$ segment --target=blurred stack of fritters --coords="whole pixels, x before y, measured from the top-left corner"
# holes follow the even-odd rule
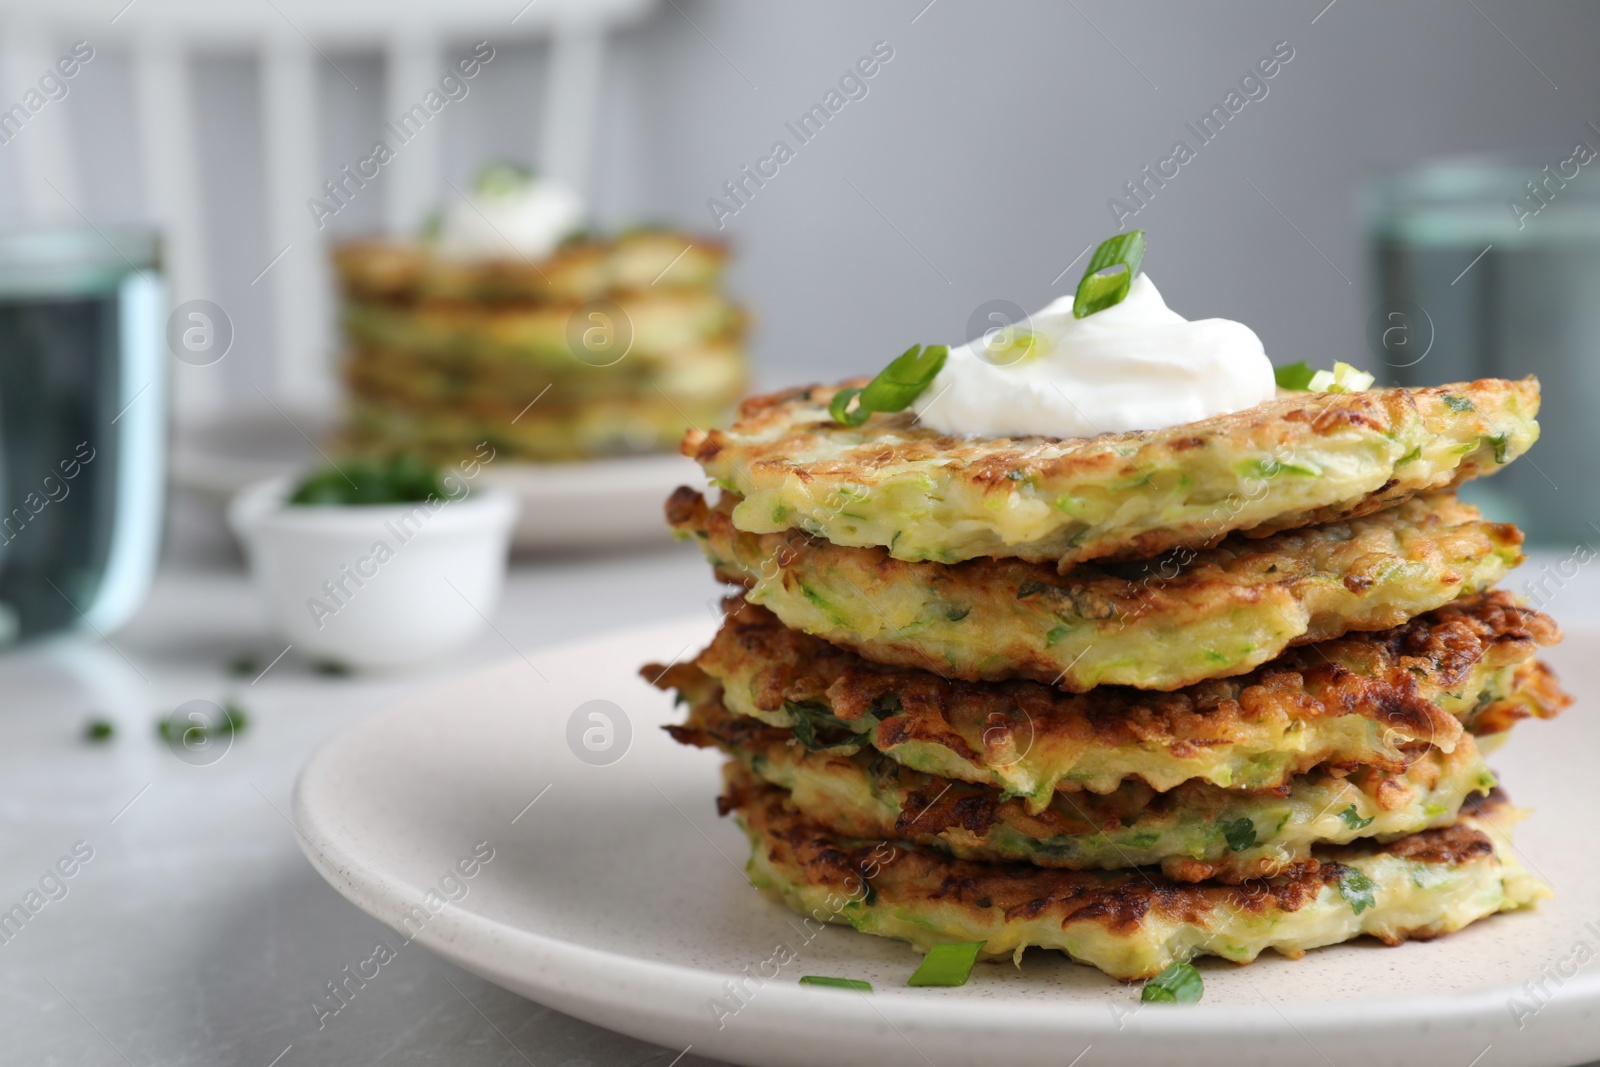
[[[691,432],[683,444],[722,492],[717,502],[682,488],[667,505],[670,524],[701,545],[720,578],[739,588],[711,645],[692,661],[644,669],[650,681],[677,690],[689,716],[674,737],[729,754],[721,811],[736,813],[751,838],[750,877],[801,912],[918,945],[981,941],[990,957],[1044,945],[1129,980],[1204,953],[1246,963],[1268,947],[1288,955],[1370,934],[1390,943],[1448,933],[1486,915],[1529,905],[1550,891],[1518,865],[1507,830],[1523,814],[1508,804],[1481,755],[1522,717],[1551,717],[1569,702],[1536,654],[1561,636],[1553,621],[1491,587],[1521,560],[1519,530],[1487,521],[1451,491],[1514,460],[1537,439],[1535,380],[1339,393],[1286,392],[1256,408],[1160,431],[1068,440],[941,437],[907,414],[875,414],[857,429],[829,419],[830,386],[748,399],[730,431]]]
[[[359,451],[420,454],[448,462],[488,441],[503,458],[555,461],[670,449],[690,427],[721,423],[745,386],[744,313],[719,288],[728,252],[722,243],[665,229],[637,229],[609,239],[579,235],[543,258],[460,258],[440,254],[425,242],[364,241],[342,245],[333,256],[343,298],[342,323],[348,349],[344,373],[350,402],[346,444]]]

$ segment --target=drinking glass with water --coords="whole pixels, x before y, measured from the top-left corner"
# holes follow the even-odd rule
[[[144,596],[157,557],[164,487],[166,368],[160,353],[165,312],[156,237],[145,230],[100,230],[91,227],[0,232],[0,646],[47,632],[75,628],[104,633],[126,620]]]
[[[1372,369],[1397,385],[1430,385],[1486,377],[1539,376],[1542,386],[1541,447],[1490,480],[1470,483],[1463,491],[1494,518],[1522,525],[1532,542],[1558,547],[1600,546],[1600,333],[1600,163],[1591,145],[1600,145],[1600,135],[1589,131],[1574,146],[1526,159],[1479,159],[1431,163],[1388,176],[1374,187],[1367,216],[1380,299],[1367,324],[1368,345],[1377,358]]]

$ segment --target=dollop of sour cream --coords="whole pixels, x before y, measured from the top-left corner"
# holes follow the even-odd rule
[[[1275,396],[1274,371],[1255,332],[1239,322],[1216,318],[1190,321],[1168,308],[1147,273],[1134,278],[1124,301],[1081,319],[1073,318],[1071,294],[1054,301],[1022,326],[993,331],[969,344],[951,349],[944,367],[913,405],[922,422],[940,433],[963,436],[1013,436],[1084,437],[1104,433],[1162,429],[1257,405]]]
[[[441,256],[464,259],[496,259],[511,258],[542,259],[554,252],[563,239],[581,228],[585,219],[585,206],[576,193],[560,183],[544,178],[531,178],[524,183],[474,191],[469,200],[451,202],[441,216],[435,249]]]

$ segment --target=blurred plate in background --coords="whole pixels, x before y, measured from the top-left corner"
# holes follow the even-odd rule
[[[680,485],[703,485],[706,479],[696,463],[681,455],[663,454],[545,465],[519,464],[492,465],[484,469],[483,481],[515,495],[522,506],[513,535],[513,548],[519,551],[540,551],[560,549],[596,549],[668,542],[671,538],[663,514],[665,499]]]
[[[664,543],[670,539],[662,513],[663,502],[677,485],[703,485],[704,476],[691,460],[671,453],[541,465],[500,462],[487,464],[482,475],[483,483],[515,495],[520,506],[512,547],[518,552],[609,549]],[[178,428],[173,444],[171,475],[174,486],[196,494],[221,510],[241,488],[264,479],[307,469],[326,462],[315,443],[329,438],[332,424],[315,416],[270,413]]]

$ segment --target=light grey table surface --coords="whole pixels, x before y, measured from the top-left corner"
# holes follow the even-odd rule
[[[489,635],[448,667],[383,678],[321,676],[292,652],[256,682],[230,677],[224,666],[241,652],[269,661],[284,644],[266,627],[244,575],[215,526],[193,516],[179,522],[164,568],[144,609],[110,641],[59,640],[0,656],[0,709],[7,741],[0,753],[0,911],[10,908],[76,845],[93,853],[32,920],[0,947],[0,1064],[172,1065],[441,1064],[565,1067],[671,1064],[679,1054],[588,1025],[497,988],[425,952],[404,953],[321,1030],[312,1002],[343,965],[364,958],[386,928],[343,900],[303,859],[288,820],[290,790],[300,767],[326,738],[413,692],[540,646],[706,610],[717,590],[693,547],[673,546],[604,559],[564,558],[518,563]],[[202,768],[181,763],[152,733],[157,713],[191,699],[231,698],[245,706],[253,721],[220,762]],[[1561,589],[1548,607],[1566,622],[1600,625],[1600,576],[1584,573]],[[119,736],[110,745],[90,746],[78,734],[91,712],[117,721]],[[1558,554],[1537,556],[1518,580]],[[689,1053],[678,1067],[708,1063]]]

